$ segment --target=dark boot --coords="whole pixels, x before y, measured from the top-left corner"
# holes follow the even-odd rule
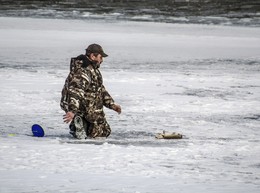
[[[69,127],[70,127],[70,133],[74,138],[81,139],[86,139],[87,135],[86,134],[87,124],[85,120],[81,116],[75,115],[75,116],[72,122]]]

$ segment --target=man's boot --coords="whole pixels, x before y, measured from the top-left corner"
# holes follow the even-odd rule
[[[85,120],[83,120],[83,118],[81,116],[75,115],[74,120],[75,132],[73,136],[78,139],[86,139],[87,135],[86,136],[86,132],[85,130],[87,126]]]

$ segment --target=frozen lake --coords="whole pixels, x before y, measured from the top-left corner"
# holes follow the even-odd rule
[[[243,27],[208,25],[148,23],[143,22],[95,21],[0,17],[0,83],[1,87],[0,98],[1,102],[0,115],[0,192],[91,192],[95,193],[114,192],[122,193],[222,192],[258,192],[260,188],[260,81],[260,29],[256,27]],[[105,140],[74,141],[68,133],[68,126],[62,122],[63,112],[59,108],[60,93],[69,69],[70,58],[83,53],[86,46],[92,43],[100,43],[108,55],[101,67],[105,86],[118,104],[122,105],[122,115],[106,110],[107,118],[112,130],[111,136]],[[153,135],[164,130],[184,134],[183,140],[156,140]],[[47,137],[39,138],[31,137],[31,126],[35,123],[41,124],[45,130]]]

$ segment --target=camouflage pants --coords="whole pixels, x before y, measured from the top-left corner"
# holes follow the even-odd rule
[[[107,137],[110,135],[111,131],[110,127],[105,118],[105,116],[102,120],[96,121],[92,123],[86,120],[84,117],[76,115],[70,125],[70,134],[74,135],[72,136],[78,139],[92,138],[101,137]]]

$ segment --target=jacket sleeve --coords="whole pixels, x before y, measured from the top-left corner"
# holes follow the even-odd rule
[[[91,81],[90,77],[87,73],[80,69],[73,75],[71,82],[70,80],[70,82],[68,90],[68,111],[70,111],[74,113],[75,115],[80,109],[80,105],[82,101],[83,99],[84,101],[84,94],[85,90],[89,87]]]
[[[102,89],[103,101],[103,105],[108,108],[111,109],[112,109],[113,105],[115,104],[113,99],[107,91],[104,86],[105,85],[102,85]]]

